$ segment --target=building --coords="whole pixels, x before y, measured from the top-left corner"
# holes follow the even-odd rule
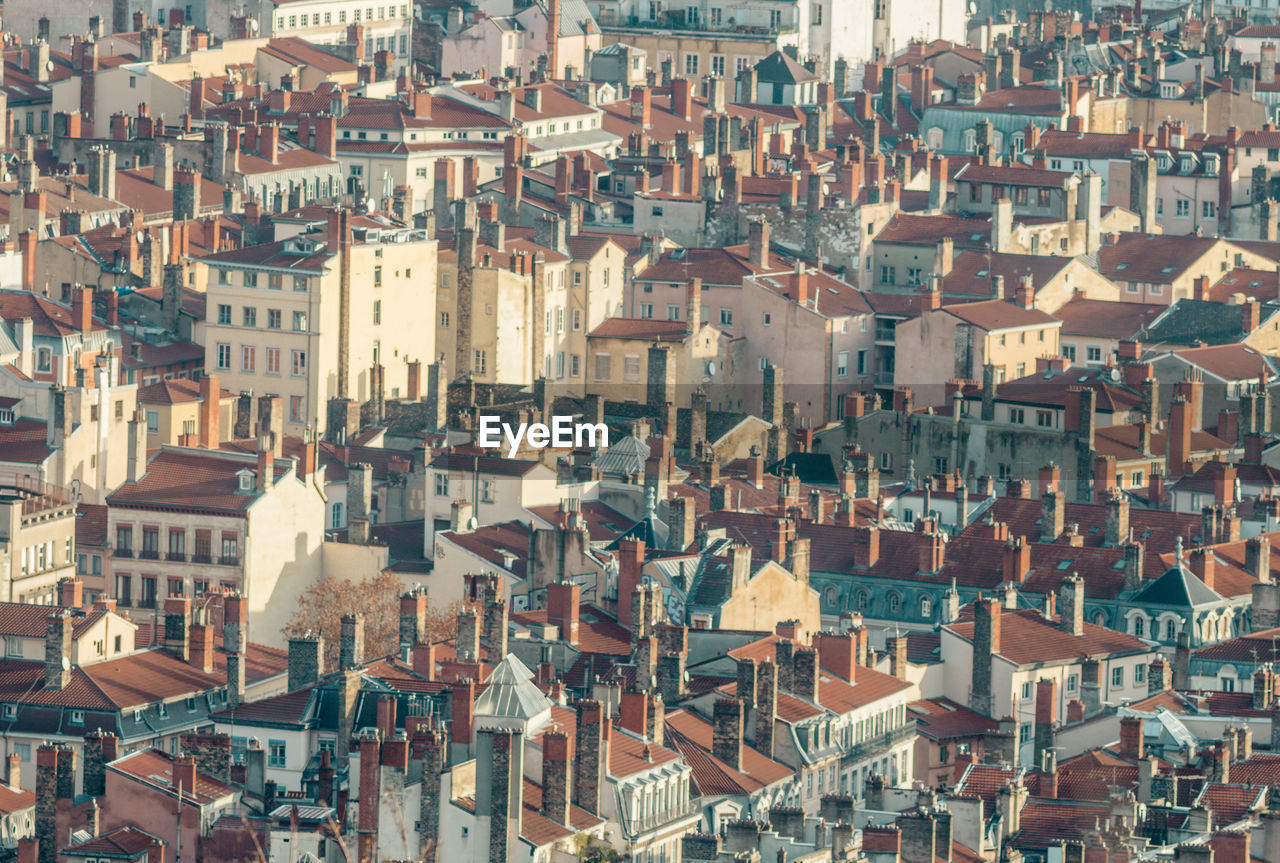
[[[27,477],[14,477],[0,484],[0,547],[3,551],[4,566],[3,579],[0,583],[0,601],[52,605],[58,601],[58,583],[64,578],[72,577],[76,570],[76,537],[78,529],[75,501],[68,491]]]
[[[269,444],[254,455],[165,445],[108,497],[108,536],[113,540],[111,592],[121,607],[158,610],[168,596],[200,600],[211,592],[228,589],[242,592],[251,614],[287,619],[298,596],[322,576],[325,503],[304,457],[300,461],[277,459]],[[270,628],[260,634],[265,643],[280,645],[284,636]]]
[[[205,256],[196,265],[208,271],[205,368],[233,392],[252,391],[279,396],[285,409],[284,432],[295,435],[334,428],[346,431],[353,407],[331,414],[331,399],[367,401],[398,397],[408,373],[401,366],[413,358],[433,359],[434,311],[417,286],[435,282],[435,242],[427,234],[341,211],[289,238]]]

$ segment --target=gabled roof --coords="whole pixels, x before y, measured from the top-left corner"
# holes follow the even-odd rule
[[[711,723],[691,710],[683,709],[665,714],[665,740],[683,755],[692,770],[692,781],[699,797],[751,793],[772,784],[786,781],[794,775],[792,769],[769,758],[744,742],[742,749],[742,769],[736,769],[712,755],[713,737]]]
[[[112,762],[107,766],[108,770],[123,774],[152,787],[176,794],[178,790],[174,780],[175,759],[161,750],[152,748],[140,751]],[[197,766],[195,789],[181,788],[182,800],[199,805],[207,805],[235,794],[235,788],[214,777],[200,771]]]

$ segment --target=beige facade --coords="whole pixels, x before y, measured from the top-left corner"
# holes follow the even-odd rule
[[[76,511],[74,499],[66,490],[29,479],[7,478],[0,482],[0,601],[51,605],[57,603],[57,584],[61,578],[75,576],[75,541]]]
[[[207,327],[205,368],[218,375],[227,389],[280,396],[284,405],[286,434],[301,435],[308,427],[326,429],[329,399],[342,395],[340,378],[345,379],[345,396],[365,403],[375,394],[370,370],[376,363],[384,367],[384,397],[396,398],[407,382],[407,361],[435,359],[435,295],[428,287],[436,282],[436,242],[424,232],[380,226],[356,229],[351,247],[348,309],[342,310],[342,258],[335,252],[337,227],[328,235],[319,229],[270,244],[207,256],[195,265],[207,271]],[[343,331],[346,335],[346,364],[340,358]]]
[[[598,394],[610,400],[644,403],[648,396],[649,381],[659,373],[649,367],[655,352],[650,346],[659,341],[666,350],[668,400],[678,407],[690,407],[692,393],[701,388],[707,392],[712,410],[738,409],[742,400],[739,385],[743,362],[743,342],[708,324],[702,325],[696,333],[686,334],[682,323],[675,322],[680,332],[674,334],[669,327],[655,331],[654,326],[670,322],[627,319],[618,319],[588,335],[586,394]]]
[[[809,634],[822,630],[819,593],[809,586],[808,582],[797,578],[776,562],[770,561],[755,572],[745,586],[733,590],[731,596],[719,607],[718,628],[728,630],[767,631],[776,626],[780,609],[785,609],[789,619],[798,621],[801,631]]]
[[[256,455],[166,446],[148,463],[148,473],[135,484],[128,484],[109,500],[108,536],[113,545],[113,592],[121,608],[162,609],[164,598],[173,594],[198,597],[211,590],[223,588],[239,590],[246,598],[251,619],[285,621],[292,613],[300,596],[321,578],[325,508],[322,471],[300,479],[295,461],[278,463],[274,481],[264,489]],[[220,489],[247,476],[246,502],[240,510],[201,504],[199,495],[187,504],[172,504],[175,478],[184,472],[206,484],[216,481]],[[278,648],[286,645],[279,625],[255,628],[252,640]]]

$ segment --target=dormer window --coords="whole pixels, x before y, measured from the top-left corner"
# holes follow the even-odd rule
[[[255,472],[246,468],[237,472],[238,486],[238,493],[250,493],[254,491],[255,483]]]
[[[72,710],[70,720],[71,724],[82,725],[85,719],[85,711],[81,710]]]
[[[12,425],[15,420],[15,415],[12,408],[0,408],[0,425]]]
[[[3,718],[7,720],[17,719],[17,705],[13,704],[5,704],[3,708]]]

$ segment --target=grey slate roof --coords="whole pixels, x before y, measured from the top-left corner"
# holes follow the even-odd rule
[[[1223,601],[1223,597],[1208,587],[1182,563],[1178,563],[1137,594],[1131,601],[1135,605],[1152,604],[1188,608],[1214,604]]]

